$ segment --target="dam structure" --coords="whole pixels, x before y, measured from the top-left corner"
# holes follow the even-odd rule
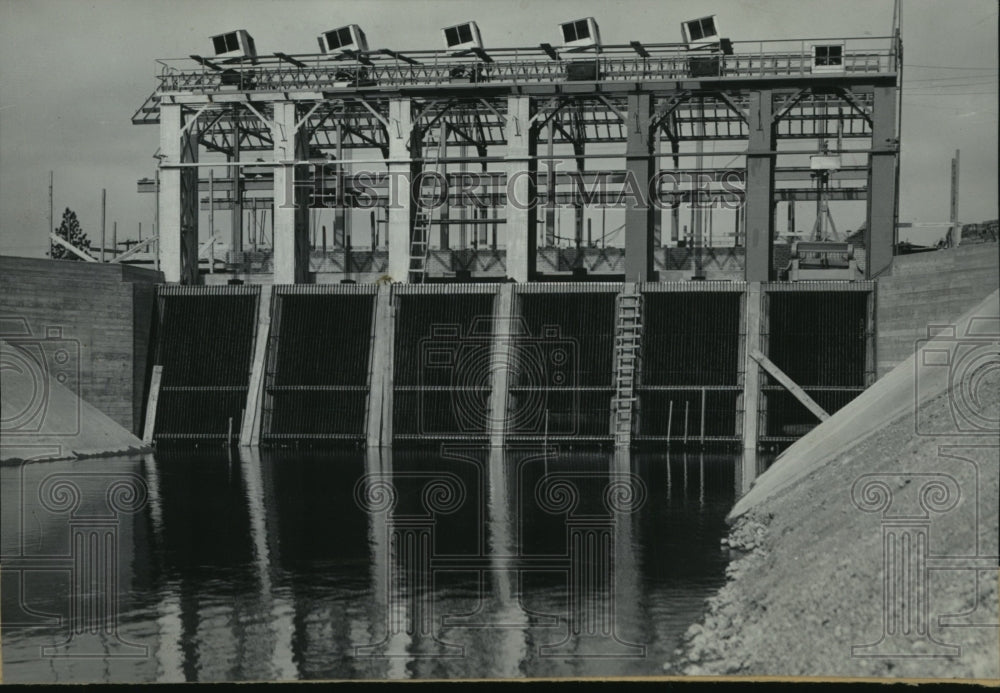
[[[595,21],[564,24],[564,46],[484,47],[470,22],[471,40],[445,50],[373,50],[353,28],[317,55],[258,54],[246,32],[235,32],[236,52],[158,61],[157,87],[132,117],[133,123],[160,127],[157,176],[138,181],[138,191],[157,195],[157,236],[131,250],[130,261],[154,262],[166,281],[156,292],[142,434],[156,443],[215,440],[266,446],[342,443],[369,446],[466,439],[496,448],[519,442],[615,446],[722,445],[749,451],[791,443],[872,384],[877,375],[877,281],[891,272],[896,241],[900,36],[740,42],[717,36],[713,17],[683,24],[687,42],[601,44]],[[864,228],[850,237],[836,232],[829,206],[851,201],[866,208]],[[796,203],[816,203],[813,231],[796,233]],[[782,240],[775,225],[779,209],[788,213],[788,232]]]

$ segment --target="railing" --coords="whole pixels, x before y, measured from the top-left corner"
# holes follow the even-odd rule
[[[160,60],[159,91],[279,90],[296,89],[328,90],[342,88],[524,83],[566,81],[570,64],[595,63],[594,81],[676,80],[697,77],[747,78],[779,76],[807,76],[813,74],[813,45],[843,45],[843,74],[893,73],[896,67],[896,48],[892,37],[866,38],[734,42],[731,56],[717,51],[689,51],[675,43],[643,46],[644,56],[631,46],[603,46],[599,53],[570,52],[556,53],[554,59],[538,48],[490,49],[490,63],[473,56],[457,56],[437,51],[416,51],[404,53],[372,53],[360,58],[343,59],[326,55],[293,56],[293,62],[283,57],[267,56],[211,66],[203,64],[193,69],[191,59]]]

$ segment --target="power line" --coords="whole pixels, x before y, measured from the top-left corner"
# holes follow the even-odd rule
[[[957,93],[949,89],[982,90],[989,90],[990,87],[996,88],[996,84],[992,85],[984,84],[968,84],[966,85],[957,85],[951,88],[935,87],[916,87],[909,89],[904,89],[904,93],[936,93],[945,95]]]
[[[903,84],[926,83],[941,83],[945,84],[970,82],[975,83],[988,83],[997,81],[997,76],[965,76],[961,77],[953,77],[926,79],[921,79],[909,80],[904,78]]]
[[[910,97],[931,97],[938,98],[950,96],[967,95],[996,95],[998,91],[974,91],[970,92],[948,92],[943,94],[937,93],[907,93],[903,94],[903,98]]]
[[[950,91],[950,89],[974,89],[972,90],[987,89],[991,86],[995,87],[998,85],[980,84],[967,84],[963,85],[956,85],[950,88],[938,87],[915,87],[910,89],[904,90],[904,93],[937,93],[945,95],[958,92]]]
[[[975,66],[971,67],[955,66],[948,66],[922,65],[905,63],[903,67],[913,68],[936,69],[974,70],[984,70],[997,71],[997,67],[987,67]]]

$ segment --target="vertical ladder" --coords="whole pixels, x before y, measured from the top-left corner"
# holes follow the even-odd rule
[[[424,175],[421,180],[421,189],[418,198],[418,203],[411,235],[409,273],[409,283],[423,283],[426,277],[427,263],[429,247],[429,235],[433,208],[430,203],[435,199],[438,177],[434,175],[425,175],[435,173],[438,169],[438,157],[425,158]]]
[[[613,431],[616,447],[629,447],[631,443],[634,415],[637,400],[636,389],[641,363],[641,338],[642,334],[641,311],[641,296],[636,283],[626,283],[618,297],[617,306],[615,338],[615,394],[613,402]]]

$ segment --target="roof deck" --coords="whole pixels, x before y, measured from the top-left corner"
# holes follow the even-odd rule
[[[527,85],[575,81],[606,84],[674,81],[691,79],[750,80],[788,77],[796,78],[895,75],[898,51],[893,37],[855,37],[753,41],[733,41],[731,54],[706,49],[690,50],[683,44],[631,44],[569,49],[555,48],[546,43],[536,47],[481,49],[458,52],[431,50],[398,51],[382,49],[359,53],[291,55],[281,53],[215,61],[197,56],[156,61],[160,65],[158,93],[210,93],[232,91],[277,91],[396,90],[414,88]],[[839,45],[843,47],[841,69],[815,71],[813,45]]]

